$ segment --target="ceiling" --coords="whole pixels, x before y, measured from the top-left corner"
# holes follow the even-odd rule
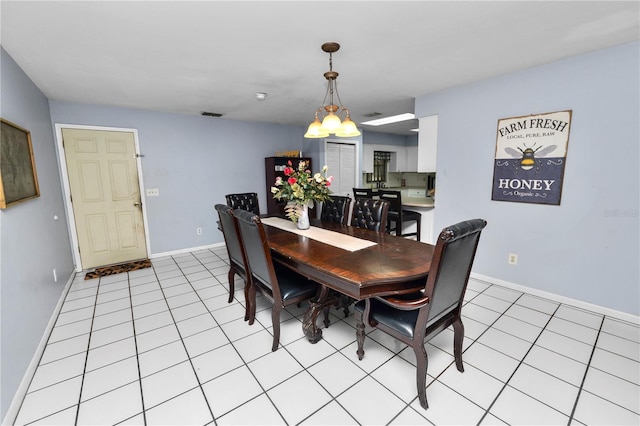
[[[307,126],[324,97],[326,84],[323,73],[329,70],[329,55],[319,48],[326,41],[337,41],[343,47],[333,55],[333,69],[339,73],[338,86],[340,97],[361,129],[411,135],[410,129],[417,127],[417,120],[375,128],[359,124],[371,113],[381,113],[380,117],[413,111],[415,97],[421,95],[640,39],[640,1],[492,1],[340,1],[193,1],[121,1],[0,1],[1,45],[49,99],[190,114],[206,111],[223,114],[223,118]],[[268,93],[265,101],[257,101],[256,92]]]

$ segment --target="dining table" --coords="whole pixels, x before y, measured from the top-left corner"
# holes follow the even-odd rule
[[[317,327],[316,321],[319,314],[326,307],[336,303],[337,299],[336,294],[360,300],[372,297],[412,293],[424,288],[434,252],[435,246],[410,239],[372,231],[367,229],[312,219],[310,229],[299,230],[294,222],[280,217],[269,217],[262,220],[273,260],[295,271],[320,285],[317,296],[310,301],[309,307],[305,313],[302,326],[305,335],[312,344],[318,342],[322,336],[322,330]]]

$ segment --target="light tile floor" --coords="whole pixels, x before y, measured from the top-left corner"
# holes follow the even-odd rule
[[[112,424],[240,424],[335,425],[362,424],[534,424],[575,425],[640,423],[640,328],[635,324],[471,279],[463,308],[465,329],[464,352],[465,373],[456,371],[452,353],[453,332],[447,329],[426,344],[429,360],[427,396],[430,406],[425,412],[416,400],[414,352],[383,333],[368,330],[363,361],[357,360],[354,315],[344,318],[341,311],[332,311],[332,323],[319,343],[312,345],[302,336],[301,321],[305,306],[283,311],[280,350],[271,353],[272,327],[268,302],[260,298],[256,323],[250,327],[244,320],[243,282],[237,281],[234,302],[227,304],[227,254],[224,247],[153,260],[153,268],[86,281],[81,273],[74,279],[16,419],[16,424],[85,425]]]

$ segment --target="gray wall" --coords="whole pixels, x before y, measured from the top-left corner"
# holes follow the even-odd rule
[[[47,99],[4,50],[0,47],[0,116],[30,131],[41,196],[21,203],[0,211],[0,268],[1,338],[0,342],[1,412],[4,416],[41,339],[67,281],[73,270],[73,264],[61,189],[59,173]],[[53,268],[57,271],[58,281],[54,283]]]
[[[465,218],[482,217],[489,222],[483,234],[473,271],[483,275],[584,301],[635,315],[640,315],[639,240],[639,107],[640,43],[631,43],[470,85],[416,98],[416,114],[419,118],[439,113],[435,230]],[[498,119],[568,109],[573,110],[561,205],[553,206],[491,201],[491,190]],[[518,253],[518,266],[507,265],[507,253]]]
[[[303,128],[263,123],[245,122],[207,117],[50,101],[51,119],[53,123],[74,124],[137,129],[142,157],[142,173],[145,188],[158,188],[160,196],[143,199],[146,204],[150,241],[150,253],[155,254],[223,242],[222,234],[217,230],[214,203],[225,203],[224,194],[238,192],[258,192],[261,211],[266,211],[266,198],[264,157],[274,155],[276,151],[295,150],[311,151],[313,142],[303,141]],[[195,235],[198,227],[203,229],[203,235]]]

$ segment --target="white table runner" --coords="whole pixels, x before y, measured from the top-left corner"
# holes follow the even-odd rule
[[[275,217],[260,219],[264,224],[307,237],[348,251],[354,252],[377,244],[376,242],[361,239],[337,232],[313,226],[306,230],[302,230],[298,229],[296,224],[289,220]]]

